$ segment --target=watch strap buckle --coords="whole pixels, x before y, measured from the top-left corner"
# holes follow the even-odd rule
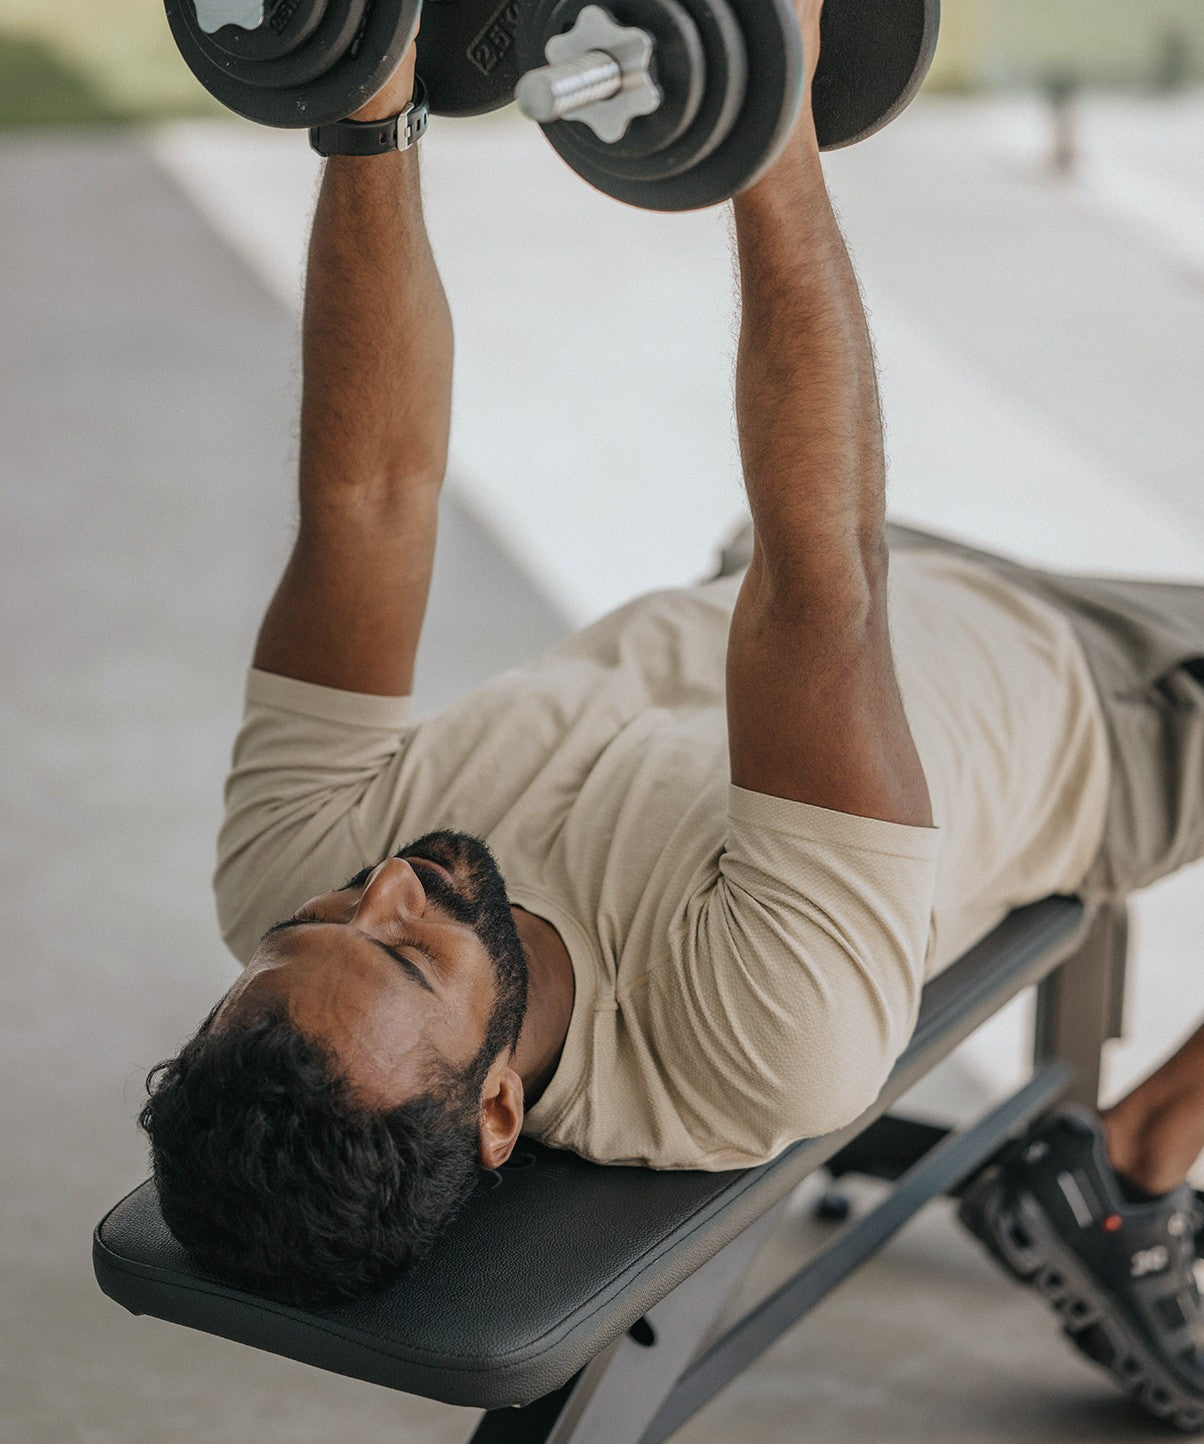
[[[413,147],[428,129],[430,114],[426,91],[420,78],[415,76],[413,97],[409,105],[396,116],[372,121],[343,120],[313,127],[309,131],[311,147],[321,156],[345,155],[364,156],[388,153],[395,150],[403,152]]]

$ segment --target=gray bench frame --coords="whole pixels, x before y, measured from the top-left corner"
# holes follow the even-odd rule
[[[1123,905],[1088,910],[1076,899],[1052,898],[1019,910],[926,987],[916,1031],[873,1108],[841,1133],[801,1142],[763,1168],[728,1174],[668,1174],[604,1168],[532,1145],[502,1174],[503,1186],[474,1198],[430,1259],[372,1300],[321,1311],[294,1310],[249,1296],[197,1273],[163,1226],[149,1181],[116,1206],[95,1229],[94,1264],[100,1286],[126,1308],[205,1330],[372,1382],[486,1410],[470,1444],[651,1444],[665,1439],[877,1250],[931,1199],[957,1190],[1021,1129],[1061,1099],[1097,1102],[1103,1045],[1122,1031],[1127,924]],[[1034,983],[1038,986],[1032,1076],[1017,1092],[964,1129],[946,1129],[894,1117],[891,1106],[985,1020]],[[894,1184],[871,1210],[840,1229],[812,1260],[745,1315],[718,1331],[717,1324],[799,1182],[825,1166],[834,1177],[859,1171]]]

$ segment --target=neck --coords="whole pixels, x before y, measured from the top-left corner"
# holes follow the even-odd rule
[[[526,954],[528,970],[528,998],[525,1019],[511,1063],[522,1079],[527,1106],[535,1102],[552,1078],[561,1055],[571,1016],[575,989],[574,976],[568,951],[555,928],[545,920],[520,908],[512,907],[512,914]]]

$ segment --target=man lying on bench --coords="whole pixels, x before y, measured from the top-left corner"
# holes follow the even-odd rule
[[[871,342],[852,268],[827,197],[807,102],[794,137],[768,174],[734,203],[742,315],[734,403],[752,520],[746,564],[707,584],[642,597],[429,719],[413,724],[407,700],[431,574],[449,424],[453,346],[449,313],[423,224],[413,153],[329,160],[313,225],[304,326],[299,537],[259,636],[229,784],[216,887],[225,936],[246,970],[179,1055],[156,1069],[145,1114],[164,1219],[202,1267],[246,1288],[301,1304],[365,1290],[414,1258],[523,1133],[595,1159],[669,1169],[729,1170],[768,1161],[792,1141],[841,1128],[872,1102],[910,1036],[923,984],[1017,906],[1055,892],[1116,897],[1204,853],[1204,590],[1052,577],[918,533],[892,533],[889,584],[882,431]],[[1204,1362],[1188,1342],[1197,1311],[1184,1177],[1204,1141],[1204,1036],[1105,1117],[1062,1115],[978,1190],[969,1207],[975,1227],[1006,1252],[1015,1216],[1054,1262],[1071,1251],[1186,1404],[1204,1402]],[[413,86],[412,56],[362,120],[402,110]],[[818,54],[820,0],[797,0],[812,71]],[[538,417],[520,421],[538,457]]]

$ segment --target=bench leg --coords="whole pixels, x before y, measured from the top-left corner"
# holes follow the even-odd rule
[[[787,1201],[783,1199],[652,1308],[638,1323],[601,1353],[565,1387],[523,1408],[492,1410],[485,1414],[468,1444],[612,1444],[637,1444],[712,1328],[726,1303],[743,1281],[757,1251],[774,1228]]]
[[[1059,1059],[1073,1067],[1073,1079],[1066,1097],[1089,1108],[1098,1106],[1104,1043],[1122,1035],[1128,922],[1124,904],[1111,904],[1098,907],[1081,947],[1038,985],[1034,1056],[1037,1065]]]
[[[1069,1067],[1061,1062],[1044,1065],[1026,1085],[962,1132],[950,1132],[913,1165],[870,1211],[848,1227],[781,1286],[718,1337],[687,1369],[640,1444],[661,1444],[801,1318],[879,1250],[908,1221],[937,1195],[953,1192],[1011,1138],[1061,1098],[1069,1081]]]

